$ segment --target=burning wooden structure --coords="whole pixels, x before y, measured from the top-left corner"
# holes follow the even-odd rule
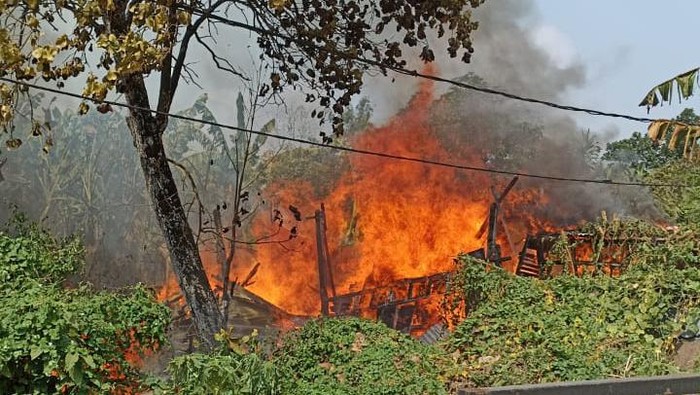
[[[515,271],[516,275],[529,277],[546,278],[565,270],[578,275],[585,273],[601,273],[613,276],[618,275],[630,264],[629,259],[635,246],[643,242],[649,242],[655,244],[664,242],[665,238],[661,237],[631,237],[603,236],[593,233],[577,231],[563,231],[559,233],[542,233],[535,235],[528,235],[523,244]],[[565,249],[559,254],[552,254],[553,249],[558,242]]]
[[[325,209],[323,205],[315,213],[319,284],[319,291],[321,302],[321,315],[326,316],[361,316],[382,321],[388,326],[405,333],[422,334],[435,324],[435,312],[440,298],[445,292],[447,283],[450,273],[440,273],[423,277],[402,279],[378,286],[340,295],[336,293],[326,235],[326,224]]]
[[[378,287],[342,295],[337,295],[330,298],[330,312],[335,316],[366,316],[366,312],[375,312],[369,317],[383,322],[388,326],[403,332],[415,334],[424,332],[430,327],[436,323],[432,309],[436,308],[440,298],[445,292],[450,273],[441,273],[418,278],[403,279]]]
[[[360,316],[378,320],[397,330],[414,335],[420,335],[439,323],[439,308],[452,272],[443,272],[423,277],[399,279],[377,286],[338,295],[334,284],[329,252],[325,236],[326,231],[325,210],[323,206],[315,214],[317,237],[318,269],[322,316]],[[555,232],[545,232],[534,235],[527,235],[513,267],[516,275],[525,277],[548,278],[566,271],[578,275],[588,273],[614,276],[619,274],[629,265],[633,250],[642,242],[660,243],[664,241],[664,237],[646,237],[626,235],[613,232],[607,233],[601,229],[598,233],[578,230]],[[498,240],[506,240],[512,252],[518,251],[514,248],[506,222],[499,216],[500,204],[517,181],[516,176],[499,195],[492,191],[494,199],[489,211],[489,215],[478,232],[477,238],[487,234],[485,247],[467,253],[475,258],[491,262],[498,266],[513,258],[502,254]],[[501,231],[507,237],[499,237]]]
[[[294,226],[315,226],[315,243],[306,244],[312,251],[304,256],[303,275],[280,271],[296,283],[279,282],[276,289],[296,288],[297,293],[286,298],[311,306],[303,311],[296,311],[285,306],[285,299],[269,299],[267,295],[247,286],[249,278],[255,274],[260,264],[256,263],[240,287],[235,287],[239,294],[235,304],[238,310],[230,312],[234,328],[243,329],[256,328],[261,333],[270,328],[293,327],[316,315],[329,316],[359,316],[380,321],[392,328],[416,336],[431,335],[431,330],[441,325],[441,306],[454,268],[438,262],[434,254],[420,270],[411,271],[411,265],[419,266],[426,254],[401,254],[398,262],[395,256],[342,255],[350,248],[338,241],[338,233],[328,232],[328,219],[333,229],[352,228],[356,218],[346,223],[337,220],[337,211],[329,219],[322,204],[309,219],[314,219]],[[546,232],[527,236],[519,242],[512,239],[502,204],[519,179],[515,176],[499,194],[491,188],[492,203],[481,202],[483,208],[488,208],[488,216],[481,222],[473,211],[468,217],[466,241],[460,245],[466,249],[481,247],[467,254],[501,267],[505,262],[514,261],[508,268],[520,276],[546,278],[565,271],[577,274],[587,273],[617,275],[628,266],[633,251],[640,242],[661,242],[665,233],[647,230],[645,234],[634,229],[612,226],[617,221],[594,223],[577,231]],[[401,266],[399,271],[374,271],[360,265],[347,265],[347,259],[356,259],[362,256],[362,262],[371,263],[383,268]],[[411,250],[413,245],[391,245],[392,249]],[[381,233],[375,233],[367,241],[384,240]],[[314,268],[308,264],[314,251],[318,265]],[[318,287],[309,286],[309,280],[314,278],[315,273],[318,279]],[[422,237],[436,240],[434,232]],[[453,239],[448,248],[459,248]],[[393,250],[373,244],[384,252]],[[288,285],[303,284],[294,288]],[[333,201],[333,208],[340,203]]]

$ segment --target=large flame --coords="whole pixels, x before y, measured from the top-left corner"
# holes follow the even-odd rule
[[[476,235],[486,219],[493,197],[489,187],[506,185],[508,178],[492,178],[487,174],[365,155],[350,155],[350,171],[341,175],[336,187],[325,198],[315,198],[312,186],[307,182],[292,181],[272,184],[265,193],[272,201],[295,205],[307,218],[297,225],[299,237],[288,243],[257,246],[247,262],[237,261],[235,277],[242,279],[255,263],[261,263],[254,282],[248,289],[290,313],[312,315],[319,313],[318,272],[314,220],[309,218],[322,203],[326,204],[327,235],[336,292],[340,294],[381,285],[400,278],[420,277],[451,270],[454,255],[462,251],[471,251],[485,246],[486,234]],[[451,162],[450,156],[431,129],[429,111],[433,98],[432,84],[424,81],[406,109],[383,126],[363,132],[349,142],[358,149],[390,153],[399,156],[427,158],[436,161]],[[522,191],[515,187],[506,202],[542,200],[541,192]],[[253,222],[254,233],[261,234],[275,231],[268,215],[261,215]],[[522,224],[511,228],[511,239],[521,240],[525,230],[533,227],[529,219]],[[471,147],[462,147],[467,157],[474,157],[472,165],[483,165]],[[501,236],[504,252],[513,255],[505,238]]]
[[[339,175],[331,191],[326,196],[318,197],[314,185],[307,181],[291,180],[274,181],[263,193],[268,211],[260,210],[252,222],[251,233],[256,236],[275,235],[254,245],[239,245],[231,274],[232,281],[245,279],[258,264],[253,281],[247,289],[289,313],[300,315],[318,315],[320,311],[319,283],[314,213],[324,203],[327,222],[327,239],[336,294],[342,294],[385,285],[397,279],[423,277],[452,270],[454,256],[486,246],[486,232],[479,232],[488,216],[490,203],[509,180],[502,176],[374,156],[350,154],[349,170]],[[443,162],[454,162],[453,156],[457,147],[461,163],[481,167],[486,165],[474,146],[446,147],[431,126],[430,109],[434,99],[432,82],[421,82],[418,90],[405,109],[384,125],[359,133],[346,142],[358,149]],[[517,185],[504,200],[498,240],[504,254],[514,258],[504,266],[513,268],[521,242],[528,231],[549,228],[527,211],[518,208],[547,204],[547,197],[541,190]],[[217,287],[221,270],[214,254],[204,251],[203,258],[211,283]],[[179,297],[174,278],[170,278],[159,294],[160,299],[173,301]],[[301,221],[294,220],[295,215],[287,209],[292,204],[301,214]],[[278,210],[283,213],[284,223],[281,229],[279,221],[272,221]],[[508,224],[508,232],[504,232],[503,223]]]

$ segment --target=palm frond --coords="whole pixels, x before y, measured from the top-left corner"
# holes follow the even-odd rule
[[[671,120],[660,120],[651,123],[648,129],[648,136],[652,141],[659,142],[663,144],[667,144],[670,150],[675,150],[681,141],[683,145],[683,157],[689,160],[697,160],[696,150],[696,146],[700,137],[700,125],[693,125]]]
[[[698,80],[700,68],[695,68],[676,76],[653,87],[644,97],[638,106],[645,106],[649,109],[660,104],[668,103],[670,104],[673,97],[674,90],[676,91],[680,100],[684,100],[691,96],[695,93],[698,86]]]

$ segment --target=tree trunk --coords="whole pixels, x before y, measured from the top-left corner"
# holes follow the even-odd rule
[[[140,161],[148,193],[170,255],[173,272],[192,312],[192,316],[200,336],[207,346],[213,346],[214,336],[223,326],[223,317],[218,308],[217,300],[208,281],[195,241],[179,196],[176,184],[171,172],[164,149],[162,138],[166,125],[148,112],[130,108],[130,115],[127,120]],[[124,92],[130,105],[142,108],[150,108],[146,87],[141,76],[134,76],[124,81]]]

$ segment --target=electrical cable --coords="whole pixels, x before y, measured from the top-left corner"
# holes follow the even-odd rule
[[[353,56],[347,55],[339,51],[333,51],[334,54],[382,69],[387,69],[403,75],[411,76],[448,84],[470,90],[524,102],[541,105],[565,111],[585,113],[589,115],[623,119],[637,122],[648,123],[666,120],[634,116],[627,114],[617,113],[561,104],[549,101],[518,95],[512,93],[484,87],[423,73],[416,70],[412,70],[396,66],[386,65],[380,62],[359,56]],[[230,26],[243,28],[260,34],[264,34],[276,37],[293,42],[299,41],[292,37],[274,31],[270,31],[265,29],[241,22],[231,20],[204,10],[186,6],[179,6],[184,10],[189,11],[201,16],[205,16],[219,22]],[[700,126],[696,124],[689,124],[678,122],[678,124],[689,126]],[[326,48],[317,46],[316,49],[328,52]]]
[[[292,142],[351,153],[416,163],[454,169],[494,174],[523,177],[543,180],[578,183],[600,184],[622,186],[653,187],[689,188],[696,188],[697,186],[682,184],[652,183],[615,181],[608,179],[594,179],[553,176],[531,173],[519,172],[487,168],[406,156],[349,147],[331,145],[323,143],[256,130],[238,127],[231,125],[184,116],[131,105],[111,100],[102,100],[101,103],[132,110],[148,112],[152,114],[166,116],[170,118],[193,122],[205,125],[218,127],[230,130],[264,136],[275,139]],[[0,76],[0,81],[23,86],[29,88],[88,101],[95,102],[95,100],[83,95],[75,93],[15,80]]]

